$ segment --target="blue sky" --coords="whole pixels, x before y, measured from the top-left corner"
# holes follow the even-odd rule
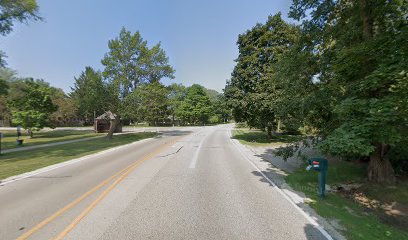
[[[292,1],[286,0],[206,0],[199,1],[190,0],[82,0],[38,0],[41,15],[44,21],[16,25],[15,30],[9,35],[1,38],[0,49],[6,52],[8,67],[17,71],[19,76],[26,77],[42,78],[69,93],[75,79],[87,65],[99,69],[104,69],[100,62],[107,49],[108,40],[115,38],[123,26],[132,32],[139,30],[143,38],[151,45],[161,42],[163,48],[169,57],[170,63],[176,70],[175,79],[171,82],[182,83],[187,86],[197,83],[209,88],[221,91],[225,85],[225,81],[229,78],[234,66],[234,60],[238,54],[236,43],[237,37],[258,22],[265,22],[268,16],[281,11],[285,19]]]

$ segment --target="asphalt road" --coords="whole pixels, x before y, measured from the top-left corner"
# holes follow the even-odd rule
[[[229,136],[230,125],[212,127],[192,128],[184,130],[167,131],[160,137],[143,141],[44,173],[4,185],[0,187],[0,239],[155,239],[326,239],[318,229],[275,188],[270,185],[239,152]]]

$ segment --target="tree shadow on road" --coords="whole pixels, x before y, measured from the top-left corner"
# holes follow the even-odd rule
[[[311,224],[306,224],[304,227],[304,231],[306,236],[308,240],[324,240],[328,239],[317,229],[317,227]]]
[[[160,132],[159,130],[159,133],[162,133],[163,136],[182,136],[187,135],[193,132],[191,131],[186,131],[176,130],[172,130],[170,131],[166,131]]]

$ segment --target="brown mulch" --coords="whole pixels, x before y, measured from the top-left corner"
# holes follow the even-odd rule
[[[362,206],[368,211],[374,214],[380,218],[383,222],[389,224],[398,228],[404,231],[408,231],[408,206],[397,202],[381,202],[375,199],[371,199],[360,189],[363,184],[354,183],[349,184],[344,184],[334,187],[334,191],[343,196],[356,202]]]

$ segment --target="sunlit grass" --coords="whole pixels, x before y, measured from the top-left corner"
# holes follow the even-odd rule
[[[287,183],[294,189],[305,193],[307,197],[312,200],[309,204],[321,216],[329,220],[337,220],[344,228],[341,232],[345,235],[347,239],[356,239],[360,240],[373,239],[393,239],[397,240],[404,239],[408,239],[408,233],[384,223],[371,211],[364,208],[354,201],[336,193],[331,193],[327,194],[326,198],[322,199],[317,195],[318,181],[317,172],[311,171],[307,171],[302,168],[286,177]],[[353,182],[363,182],[366,170],[364,165],[359,165],[349,162],[338,162],[336,163],[329,163],[329,169],[327,177],[327,181],[329,185]],[[378,189],[377,195],[383,195],[388,192]],[[399,194],[396,199],[401,200],[405,195]],[[396,188],[394,191],[398,191]]]
[[[27,133],[23,132],[25,133],[19,138],[24,140],[22,147],[27,146],[32,146],[41,144],[45,144],[54,142],[58,142],[70,140],[86,138],[98,136],[103,136],[103,134],[98,134],[93,131],[89,130],[57,130],[59,131],[35,132],[34,137],[30,138]],[[16,143],[17,135],[16,131],[2,131],[4,138],[0,140],[2,141],[2,150],[9,149],[20,147]]]
[[[232,134],[233,138],[238,140],[243,144],[249,145],[252,146],[278,146],[287,143],[301,140],[303,136],[297,135],[279,135],[273,136],[270,140],[268,137],[267,133],[260,130],[252,130],[245,128],[241,128],[239,129],[233,129]]]
[[[75,158],[90,154],[106,149],[136,141],[147,138],[153,137],[158,134],[150,132],[146,132],[144,133],[134,133],[114,136],[113,139],[99,138],[94,140],[75,143],[71,143],[52,147],[20,152],[8,153],[0,156],[0,179],[4,179],[8,177],[31,171],[54,164],[66,161]]]

